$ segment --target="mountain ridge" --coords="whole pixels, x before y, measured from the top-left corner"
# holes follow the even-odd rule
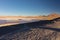
[[[50,14],[46,16],[0,16],[0,20],[2,19],[11,20],[9,19],[13,20],[24,19],[33,19],[44,20],[49,20],[60,17],[60,14],[55,13],[51,13],[53,14]]]

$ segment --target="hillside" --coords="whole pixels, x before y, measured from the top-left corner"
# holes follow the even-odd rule
[[[60,19],[60,18],[54,18],[56,19],[50,20],[42,20],[40,21],[27,23],[14,25],[4,27],[0,27],[0,40],[60,40],[60,28],[58,28],[53,25],[55,25],[59,24],[60,23],[59,19]],[[60,27],[60,25],[58,26]],[[59,22],[59,23],[58,23],[58,22]]]

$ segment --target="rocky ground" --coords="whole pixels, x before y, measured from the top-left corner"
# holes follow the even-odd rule
[[[15,32],[9,33],[6,34],[0,37],[0,40],[60,40],[60,32],[47,29],[35,28],[31,28],[30,30],[26,29],[22,30],[16,30]],[[22,31],[24,32],[21,32]]]

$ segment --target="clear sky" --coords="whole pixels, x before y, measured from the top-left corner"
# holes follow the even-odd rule
[[[42,15],[47,15],[51,13],[60,13],[60,0],[0,0],[0,16],[16,16],[14,15],[19,16],[29,16]]]

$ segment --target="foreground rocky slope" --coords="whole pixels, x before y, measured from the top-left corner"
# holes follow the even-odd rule
[[[0,37],[0,40],[60,40],[60,32],[55,31],[47,29],[36,28],[32,28],[29,30],[25,29],[25,31],[21,32],[21,30],[18,30],[12,33],[9,33],[4,35]]]

